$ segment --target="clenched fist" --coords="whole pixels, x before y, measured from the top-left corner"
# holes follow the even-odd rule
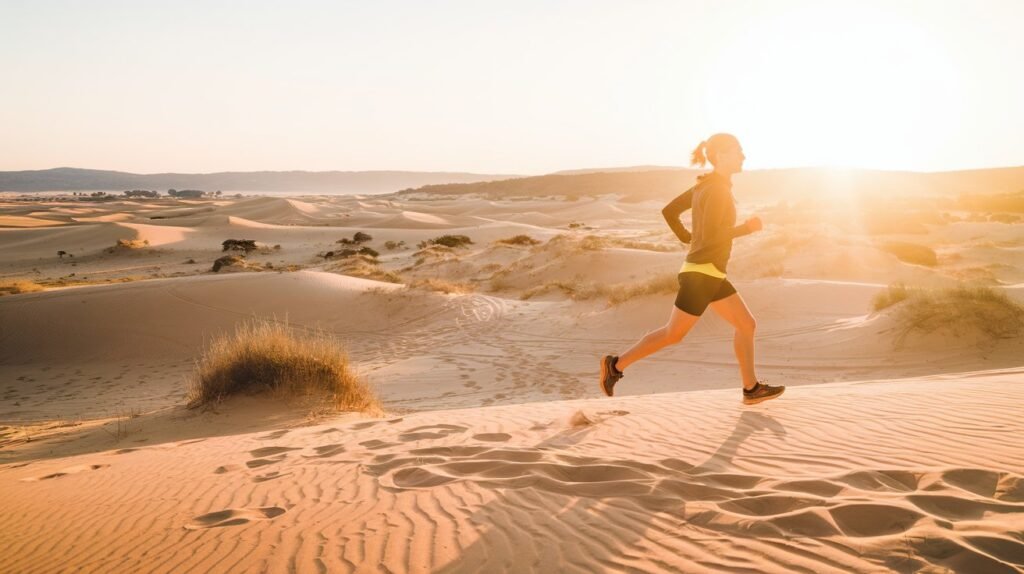
[[[759,217],[755,216],[746,220],[745,224],[750,231],[753,232],[760,231],[763,227],[762,221]]]

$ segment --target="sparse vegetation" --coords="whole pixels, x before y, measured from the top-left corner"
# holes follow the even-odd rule
[[[0,281],[0,295],[17,294],[41,291],[45,288],[34,281],[26,280],[14,280],[10,281]]]
[[[494,242],[497,244],[530,246],[541,243],[540,241],[524,234],[520,234],[512,237],[501,239]]]
[[[909,295],[908,289],[902,282],[888,285],[887,289],[876,294],[873,300],[873,307],[875,311],[880,311],[905,300]]]
[[[379,252],[369,247],[364,246],[358,250],[358,254],[367,256],[375,258],[379,256]]]
[[[188,391],[188,406],[192,408],[220,401],[233,395],[269,393],[279,398],[312,401],[317,409],[326,406],[335,410],[371,412],[380,412],[380,404],[372,390],[351,370],[344,347],[325,331],[296,332],[284,324],[264,319],[253,319],[238,326],[233,334],[221,336],[213,340],[198,363]]]
[[[1010,299],[1000,290],[986,286],[961,286],[937,289],[911,288],[899,284],[890,286],[887,290],[875,297],[874,306],[876,310],[897,306],[897,318],[903,329],[902,337],[912,332],[929,333],[939,331],[950,331],[958,334],[965,330],[978,332],[991,339],[1008,338],[1019,336],[1024,329],[1024,306]]]
[[[251,251],[257,250],[257,246],[255,240],[241,239],[228,239],[222,242],[222,251],[235,250],[240,250],[247,254]]]
[[[398,241],[389,240],[384,243],[384,247],[388,250],[393,250],[401,248],[406,246],[406,242],[404,240]]]
[[[610,305],[618,305],[635,298],[654,294],[673,293],[678,290],[678,281],[676,275],[658,275],[642,281],[631,283],[622,283],[610,285],[586,281],[579,277],[568,280],[552,281],[525,291],[520,298],[526,300],[556,290],[560,290],[572,299],[577,301],[594,299],[604,297]]]
[[[465,294],[475,291],[475,286],[469,283],[455,282],[434,278],[427,278],[413,281],[407,284],[407,288],[412,289],[420,289],[441,292],[447,294]]]
[[[441,236],[420,242],[417,246],[422,249],[432,245],[436,245],[453,248],[465,247],[474,243],[467,235],[450,235],[446,234]]]
[[[325,269],[327,271],[349,276],[393,283],[403,283],[404,279],[396,273],[381,268],[380,263],[374,258],[364,255],[356,254],[345,259],[345,260]]]
[[[114,246],[106,248],[104,251],[107,253],[116,253],[131,250],[140,249],[149,245],[149,240],[129,239],[118,239]]]
[[[234,255],[229,255],[218,258],[214,263],[212,267],[212,272],[219,272],[222,268],[229,267],[245,267],[245,261],[244,256]]]
[[[888,242],[880,246],[880,249],[895,256],[902,261],[908,263],[933,267],[938,263],[936,254],[934,250],[926,246],[904,242]]]
[[[372,240],[372,236],[366,233],[362,232],[356,232],[351,239],[343,238],[336,242],[343,245],[356,245]]]

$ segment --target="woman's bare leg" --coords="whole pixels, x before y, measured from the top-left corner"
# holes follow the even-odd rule
[[[721,317],[735,328],[734,343],[734,349],[739,365],[744,388],[749,389],[753,388],[757,382],[754,366],[754,335],[756,327],[756,322],[742,298],[737,292],[728,297],[711,303],[710,307]]]
[[[672,311],[667,324],[660,328],[649,332],[639,341],[619,357],[615,367],[622,372],[629,366],[639,360],[661,349],[666,346],[680,342],[694,325],[696,324],[700,317],[688,314],[673,306]]]

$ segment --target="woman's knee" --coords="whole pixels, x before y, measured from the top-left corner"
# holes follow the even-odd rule
[[[736,323],[736,328],[739,332],[752,334],[756,331],[757,325],[756,320],[752,317],[748,317]]]

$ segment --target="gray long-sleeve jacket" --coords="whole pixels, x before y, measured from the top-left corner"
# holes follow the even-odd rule
[[[670,202],[662,211],[669,226],[681,241],[691,245],[685,261],[695,263],[712,263],[724,274],[731,252],[733,238],[751,233],[746,224],[736,226],[736,211],[730,181],[714,172],[710,172],[698,177],[698,183]],[[689,208],[693,209],[693,230],[692,234],[681,224],[679,216]]]

